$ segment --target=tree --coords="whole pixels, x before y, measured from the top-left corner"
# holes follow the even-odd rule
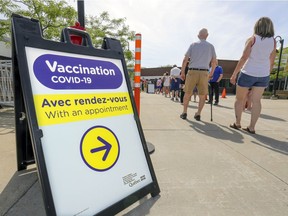
[[[27,17],[31,17],[38,20],[41,24],[42,29],[44,38],[49,39],[55,40],[59,39],[60,35],[60,30],[65,27],[73,25],[77,17],[77,13],[74,8],[68,5],[66,1],[62,0],[13,0],[15,1],[7,0],[0,0],[1,8],[0,13],[4,15],[9,20],[1,21],[0,25],[1,25],[3,29],[0,33],[0,40],[4,36],[8,36],[10,32],[10,28],[7,27],[10,26],[10,18],[13,12],[14,13]]]
[[[281,79],[282,79],[288,76],[288,58],[287,60],[288,52],[288,47],[284,48],[283,49],[281,58],[281,62],[280,64],[278,78]],[[274,62],[274,66],[271,73],[270,78],[271,80],[275,80],[276,78],[278,67],[280,55],[279,51]]]
[[[129,41],[133,41],[135,38],[135,32],[129,30],[129,26],[125,25],[126,18],[111,19],[108,13],[109,12],[103,12],[98,16],[89,16],[86,18],[86,22],[85,26],[87,31],[91,37],[94,46],[99,48],[100,46],[101,48],[102,42],[104,37],[114,38],[119,40],[122,46],[128,67],[133,65],[133,54],[130,49],[129,46]]]
[[[10,37],[10,20],[12,13],[18,14],[24,16],[33,18],[40,21],[44,38],[58,41],[60,40],[61,30],[66,27],[74,25],[77,18],[77,13],[73,7],[69,6],[65,0],[0,0],[0,14],[7,18],[6,20],[0,20],[0,40],[3,41],[3,37]],[[129,26],[125,24],[126,18],[111,19],[108,12],[103,12],[98,16],[90,16],[86,17],[86,25],[85,23],[86,31],[90,34],[94,46],[98,48],[101,46],[104,37],[108,37],[118,39],[122,46],[128,67],[133,65],[133,54],[129,48],[129,41],[133,41],[135,36],[135,32],[129,30]]]

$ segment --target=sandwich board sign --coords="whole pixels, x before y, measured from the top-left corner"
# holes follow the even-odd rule
[[[21,92],[31,140],[45,207],[47,215],[114,215],[148,194],[152,196],[158,195],[160,191],[148,151],[133,97],[122,48],[118,40],[105,38],[102,49],[96,49],[92,47],[91,39],[87,33],[77,30],[65,29],[63,34],[64,42],[56,42],[43,39],[39,21],[13,14],[12,19],[13,53],[13,60],[15,77],[19,77],[20,88],[15,86],[15,91]],[[81,35],[86,46],[81,46],[72,44],[69,37],[70,32]]]

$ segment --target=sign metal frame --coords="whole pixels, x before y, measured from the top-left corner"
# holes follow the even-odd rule
[[[33,151],[35,160],[38,170],[38,175],[47,216],[48,215],[56,215],[56,209],[49,180],[41,139],[43,137],[43,133],[38,124],[35,105],[33,99],[33,92],[29,76],[28,61],[25,50],[26,47],[38,48],[43,50],[56,51],[67,53],[121,60],[129,95],[133,111],[134,117],[142,144],[143,150],[150,173],[152,179],[152,183],[150,183],[141,189],[114,203],[107,208],[96,213],[95,215],[113,215],[121,211],[140,199],[149,194],[153,197],[157,196],[160,192],[160,190],[152,164],[141,125],[133,95],[127,70],[122,48],[119,41],[111,38],[105,38],[103,41],[102,49],[97,49],[91,46],[91,40],[88,34],[81,35],[88,41],[88,46],[83,46],[73,45],[67,35],[67,31],[63,33],[64,38],[64,42],[57,42],[43,39],[39,21],[12,14],[12,36],[13,70],[15,83],[15,94],[17,97],[15,103],[15,118],[19,125],[19,130],[16,130],[16,143],[20,155],[26,149],[21,146],[26,143],[21,141],[24,132],[26,136],[27,143],[32,143]],[[26,125],[22,126],[19,117],[25,115],[26,121]],[[72,32],[78,34],[73,29]]]

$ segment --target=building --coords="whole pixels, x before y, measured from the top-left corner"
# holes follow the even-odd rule
[[[5,41],[0,41],[0,60],[11,60],[11,45],[8,45],[4,42],[9,42],[5,38]]]
[[[1,109],[1,105],[13,105],[13,91],[12,72],[11,49],[11,45],[7,45],[6,42],[10,42],[9,41],[8,37],[3,39],[5,40],[0,42],[0,107]]]
[[[239,61],[233,60],[222,60],[218,59],[218,63],[223,69],[223,77],[220,83],[220,89],[221,93],[223,89],[225,86],[227,94],[228,93],[235,93],[235,91],[236,87],[230,83],[230,78],[238,62]],[[165,72],[171,73],[170,72],[170,71],[172,67],[161,67],[159,68],[142,68],[141,71],[141,78],[147,80],[154,80],[160,77],[162,77]]]

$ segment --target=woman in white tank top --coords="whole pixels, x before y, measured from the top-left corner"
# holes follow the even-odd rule
[[[229,81],[234,85],[236,84],[236,78],[237,78],[236,95],[235,105],[234,103],[236,121],[229,126],[235,129],[241,129],[241,119],[243,108],[244,102],[247,96],[250,87],[252,90],[252,101],[251,118],[249,126],[242,129],[252,134],[255,134],[255,126],[261,112],[261,101],[262,95],[265,89],[269,83],[270,71],[272,70],[276,54],[276,43],[274,37],[274,29],[273,24],[270,18],[266,17],[261,17],[256,23],[254,27],[254,35],[247,40],[245,46],[243,53]],[[238,73],[240,74],[237,79]]]

